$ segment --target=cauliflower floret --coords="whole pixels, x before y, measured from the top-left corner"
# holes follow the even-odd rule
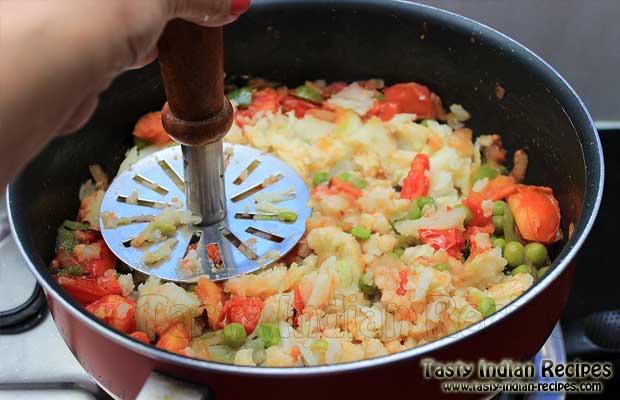
[[[312,230],[307,237],[307,245],[318,255],[320,260],[323,260],[334,255],[339,259],[352,259],[356,261],[361,253],[360,246],[356,239],[351,235],[342,231],[341,229],[334,227],[323,227]]]
[[[461,296],[454,296],[452,299],[453,307],[450,313],[450,319],[453,324],[451,331],[455,332],[465,328],[481,320],[482,319],[482,315],[478,309],[474,307]]]
[[[334,296],[338,278],[336,270],[336,257],[332,256],[322,263],[316,275],[307,275],[300,281],[300,290],[302,298],[306,307],[310,309],[314,308],[321,309],[330,303]]]
[[[278,346],[272,346],[266,349],[266,359],[263,365],[267,367],[290,367],[295,365],[295,360],[292,355],[288,353],[282,348]]]
[[[127,274],[121,274],[117,279],[121,288],[122,294],[123,296],[127,297],[131,295],[133,293],[134,289],[133,275],[129,273]]]
[[[245,348],[237,351],[235,355],[234,363],[235,365],[246,366],[256,366],[256,364],[253,360],[253,356],[254,350],[251,348]]]
[[[462,286],[474,286],[483,289],[493,284],[499,283],[505,275],[502,272],[507,263],[502,256],[501,248],[494,247],[490,249],[477,254],[472,257],[465,262],[463,271],[459,274],[458,278]]]
[[[281,321],[289,321],[293,319],[294,299],[294,294],[291,292],[287,293],[277,294],[267,298],[264,302],[264,306],[261,315],[260,322],[271,322],[273,323]]]
[[[90,229],[99,230],[99,219],[100,207],[104,197],[105,193],[103,190],[97,190],[84,198],[81,203],[78,218],[81,222],[85,222],[89,224]]]
[[[273,295],[291,290],[299,281],[309,268],[307,265],[303,264],[300,267],[297,263],[293,263],[289,268],[282,264],[278,264],[272,268],[262,271],[256,274],[248,274],[232,278],[225,282],[224,287],[225,291],[241,297],[257,297],[266,298]]]
[[[370,238],[363,242],[362,246],[364,254],[371,254],[377,256],[387,253],[391,251],[396,247],[398,242],[395,236],[391,234],[387,234],[383,235],[379,234],[372,234]]]
[[[374,101],[374,92],[363,88],[356,82],[355,82],[345,88],[330,98],[327,102],[331,107],[339,107],[352,110],[360,115],[364,115],[373,107]]]
[[[527,273],[518,273],[517,275],[505,277],[503,281],[497,284],[490,286],[487,291],[487,294],[491,296],[495,301],[497,310],[504,307],[518,297],[530,287],[533,283],[533,278],[531,274]]]
[[[169,282],[162,285],[160,279],[151,276],[147,281],[138,287],[138,296],[136,308],[136,314],[137,330],[145,332],[151,340],[164,332],[175,322],[182,321],[189,332],[193,331],[194,325],[193,319],[197,314],[200,303],[195,293],[187,292],[176,284]]]
[[[423,217],[416,220],[404,220],[396,222],[395,225],[396,230],[401,234],[405,236],[418,237],[418,229],[451,229],[449,228],[465,229],[463,224],[466,216],[466,211],[462,208],[456,208],[446,211],[441,211],[427,217]]]
[[[177,268],[177,272],[181,278],[182,277],[186,279],[194,277],[198,275],[202,271],[201,264],[201,259],[195,249],[191,249],[181,260]]]

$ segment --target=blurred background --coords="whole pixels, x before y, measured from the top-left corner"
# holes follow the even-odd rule
[[[442,8],[474,19],[498,30],[517,40],[539,55],[559,71],[578,93],[592,114],[599,128],[620,128],[620,0],[417,0],[416,2]]]

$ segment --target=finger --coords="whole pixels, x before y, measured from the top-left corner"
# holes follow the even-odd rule
[[[145,55],[140,57],[140,59],[135,63],[126,69],[129,69],[127,70],[137,69],[141,68],[151,63],[157,59],[158,53],[158,49],[156,46]]]
[[[94,112],[97,107],[98,103],[98,97],[96,94],[85,99],[73,112],[69,118],[65,121],[60,130],[60,134],[66,134],[71,133],[77,130],[83,126],[90,118]]]
[[[224,25],[233,21],[240,15],[247,11],[250,5],[250,0],[169,0],[173,16],[177,18],[182,18],[204,26],[219,26]]]

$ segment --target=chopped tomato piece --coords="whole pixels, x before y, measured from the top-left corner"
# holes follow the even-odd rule
[[[283,99],[281,104],[283,112],[288,112],[292,110],[294,111],[297,118],[303,118],[308,111],[315,109],[319,109],[319,106],[311,102],[291,96],[288,96]]]
[[[115,268],[116,262],[116,257],[107,246],[103,240],[99,240],[97,243],[100,248],[100,254],[99,258],[86,260],[81,263],[83,267],[85,272],[89,274],[92,277],[98,277],[103,276],[106,271],[110,270]]]
[[[224,304],[219,318],[218,327],[222,328],[231,323],[236,322],[243,325],[247,334],[250,334],[256,327],[260,319],[260,315],[263,308],[263,303],[259,298],[249,297],[251,298],[233,296]]]
[[[138,138],[155,144],[161,147],[171,141],[171,139],[164,129],[161,119],[161,111],[157,111],[155,112],[151,112],[144,115],[139,119],[134,128],[133,135]]]
[[[108,295],[86,306],[86,310],[112,327],[122,332],[127,333],[135,331],[136,327],[135,310],[136,304],[133,299],[124,297],[119,295]]]
[[[362,196],[362,191],[351,183],[345,181],[338,177],[334,177],[330,179],[329,188],[335,188],[338,192],[346,194],[356,199]]]
[[[417,154],[412,161],[410,171],[403,181],[402,189],[400,195],[401,198],[414,199],[427,195],[430,185],[430,181],[426,173],[430,168],[430,164],[429,157],[424,154]]]
[[[218,245],[214,243],[210,243],[208,244],[207,245],[207,251],[208,257],[212,260],[215,265],[220,265],[222,262],[220,251]]]
[[[449,229],[419,229],[418,233],[422,242],[430,245],[436,250],[442,249],[449,255],[458,259],[461,255],[461,250],[465,243],[463,233],[455,228],[451,228]]]
[[[243,110],[238,109],[235,116],[235,121],[238,125],[242,126],[250,122],[251,120],[257,113],[266,111],[277,112],[280,106],[280,101],[278,92],[272,88],[268,87],[253,93],[252,101],[250,105],[247,109]]]
[[[495,229],[494,225],[491,223],[481,227],[479,226],[470,226],[466,229],[465,236],[467,238],[470,248],[470,255],[478,254],[479,253],[491,247],[479,247],[479,241],[475,240],[475,236],[481,233],[484,233],[489,235],[493,233]]]
[[[134,332],[129,334],[129,336],[137,340],[146,344],[150,344],[150,340],[147,334],[141,331],[136,331]]]
[[[339,92],[349,85],[343,82],[334,82],[326,86],[323,90],[323,94],[333,95]]]
[[[413,82],[397,84],[389,87],[384,90],[385,101],[397,104],[401,112],[406,113],[411,113],[416,114],[418,118],[436,118],[435,108],[431,99],[431,92],[427,87]]]
[[[294,288],[294,308],[296,312],[296,314],[294,318],[294,326],[297,326],[299,317],[303,312],[305,306],[301,293],[299,286],[298,286]]]
[[[400,107],[398,103],[386,101],[376,101],[372,109],[365,115],[368,117],[377,116],[384,121],[388,121],[392,119],[395,115],[400,113]]]
[[[408,278],[407,271],[408,270],[404,269],[400,271],[399,270],[399,275],[400,279],[399,286],[396,292],[398,295],[402,296],[406,294],[406,288],[405,288],[408,282]]]
[[[209,325],[212,329],[216,330],[222,308],[221,291],[217,284],[207,278],[204,277],[199,279],[195,291],[198,298],[205,307],[207,311],[207,317]]]
[[[467,198],[463,199],[462,203],[469,208],[472,214],[472,217],[467,226],[485,226],[492,222],[492,215],[485,216],[484,210],[482,208],[482,202],[485,200],[481,194],[476,192],[472,192]]]
[[[121,295],[122,293],[120,285],[114,274],[107,274],[98,278],[67,276],[55,276],[55,278],[62,287],[77,301],[83,305],[87,305],[96,301],[107,295]]]
[[[297,362],[301,353],[300,349],[296,346],[295,346],[291,348],[291,355],[295,363],[296,362]]]
[[[303,313],[305,306],[301,293],[301,289],[298,285],[294,290],[294,308],[298,315]]]
[[[160,337],[156,344],[156,347],[178,354],[184,355],[183,350],[190,344],[190,335],[188,331],[185,327],[182,322],[177,322],[169,327]]]
[[[518,186],[515,182],[513,178],[509,176],[500,175],[492,179],[488,183],[480,193],[484,200],[499,200],[507,197],[514,193],[518,190]]]
[[[330,187],[327,185],[323,185],[323,184],[318,186],[311,191],[311,196],[315,197],[319,197],[324,194],[329,195],[338,195],[339,191],[334,187]]]
[[[559,236],[560,212],[558,203],[554,196],[545,191],[533,187],[521,185],[516,193],[508,197],[507,201],[518,229],[522,237],[529,241],[536,241],[545,244],[549,244],[557,240]]]

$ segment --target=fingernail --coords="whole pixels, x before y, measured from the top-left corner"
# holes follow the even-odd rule
[[[240,15],[244,13],[248,10],[250,6],[251,0],[232,0],[231,9],[230,11],[231,15],[235,15],[236,16]]]

